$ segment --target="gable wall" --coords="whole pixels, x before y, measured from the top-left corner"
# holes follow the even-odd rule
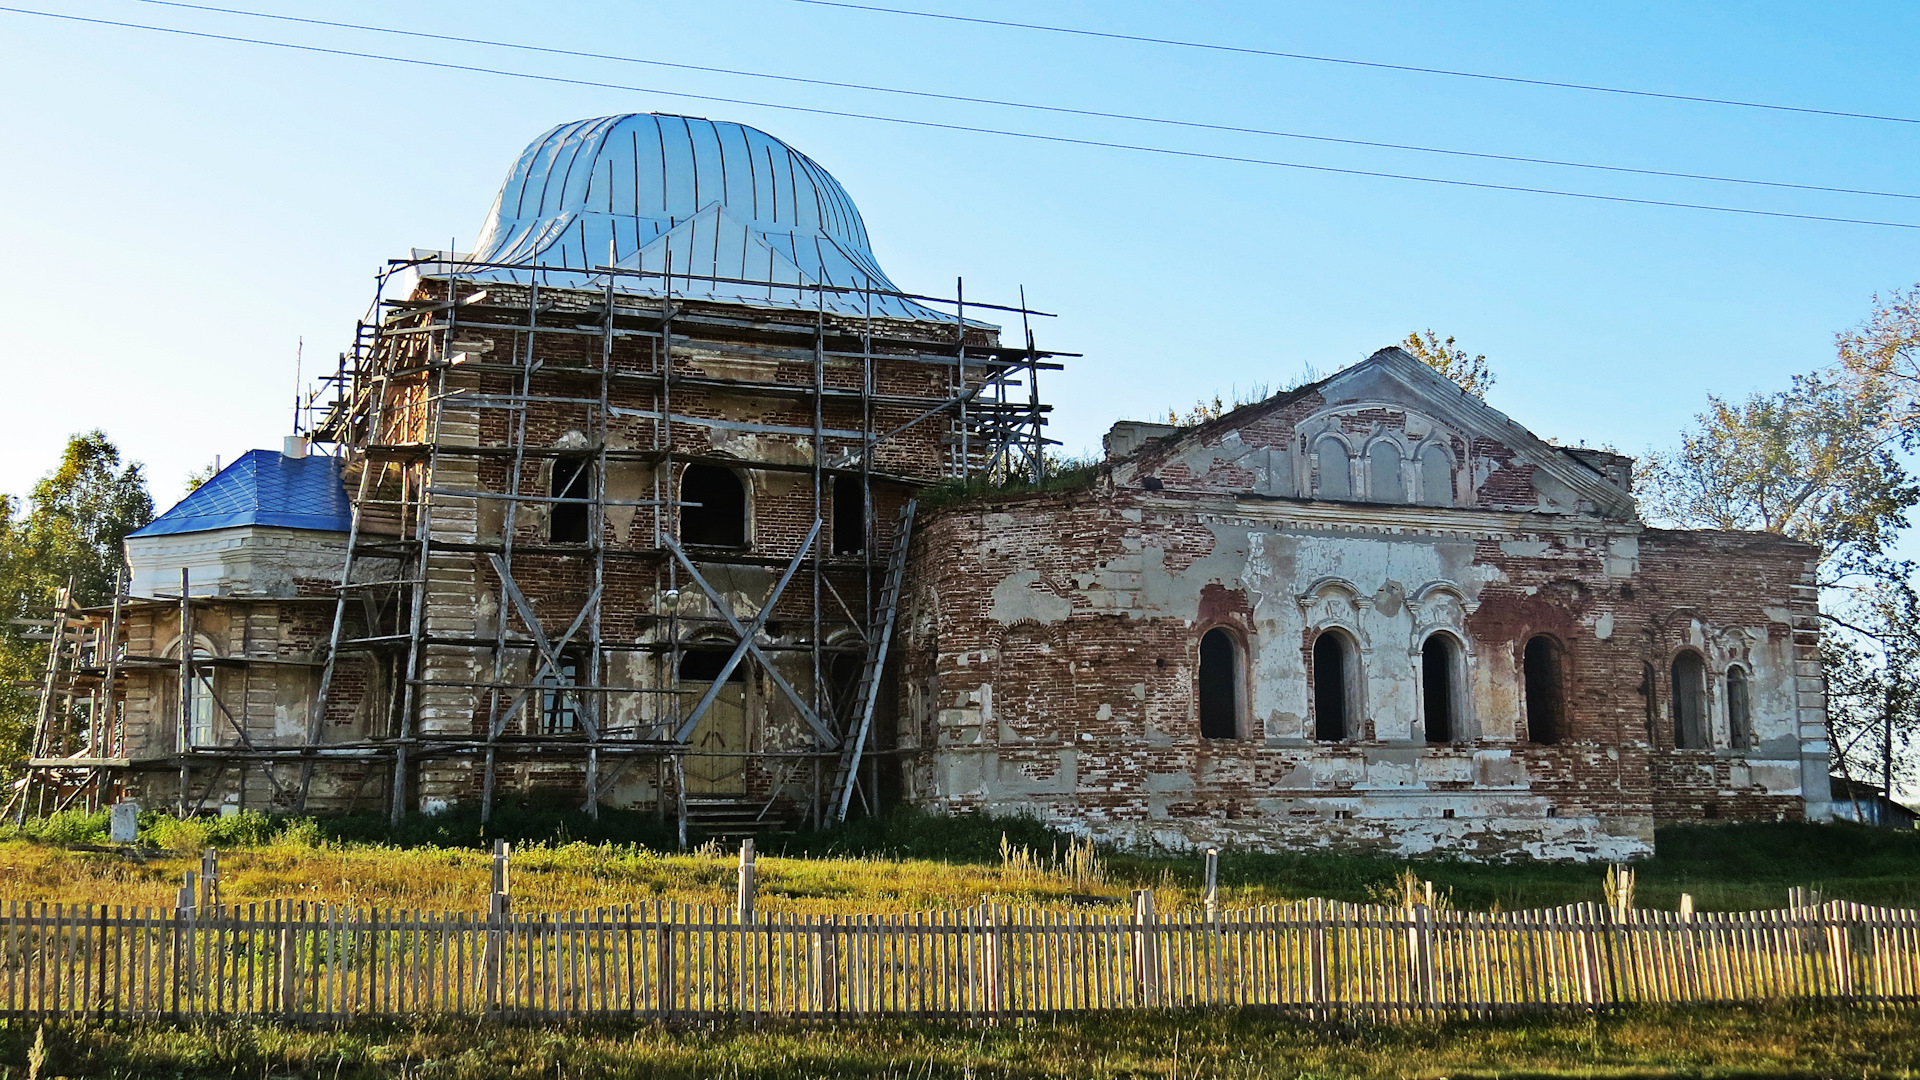
[[[1794,622],[1807,616],[1803,583],[1809,549],[1775,537],[1651,533],[1636,523],[1552,515],[1229,498],[1176,487],[1177,471],[1162,466],[1163,490],[1115,487],[1081,495],[948,510],[928,520],[918,541],[903,623],[902,745],[920,749],[907,775],[907,798],[936,808],[1032,812],[1111,841],[1172,846],[1350,847],[1410,854],[1440,849],[1475,857],[1622,858],[1648,852],[1653,823],[1689,815],[1682,792],[1714,791],[1721,817],[1788,818],[1802,814],[1800,728],[1810,723]],[[1675,751],[1648,740],[1642,664],[1668,665],[1675,644],[1657,632],[1683,604],[1695,612],[1700,635],[1749,641],[1759,745],[1749,750]],[[1311,640],[1333,626],[1362,643],[1364,731],[1348,743],[1311,742]],[[1200,739],[1195,700],[1199,639],[1211,626],[1228,626],[1248,647],[1245,739]],[[1437,627],[1468,643],[1469,701],[1462,738],[1442,747],[1424,742],[1418,646]],[[1548,747],[1526,741],[1521,653],[1534,633],[1548,633],[1565,648],[1569,695],[1566,739]]]

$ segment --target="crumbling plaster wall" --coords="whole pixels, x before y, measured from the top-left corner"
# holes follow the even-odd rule
[[[1724,790],[1725,816],[1787,817],[1805,812],[1800,773],[1824,768],[1824,747],[1806,741],[1812,701],[1795,624],[1808,620],[1812,598],[1801,590],[1810,549],[1774,536],[1673,541],[1700,534],[1651,534],[1633,517],[1624,468],[1597,469],[1463,407],[1372,375],[1236,415],[1117,462],[1092,491],[949,509],[928,522],[917,544],[905,621],[901,743],[918,747],[907,797],[934,807],[1037,813],[1109,841],[1179,847],[1221,843],[1270,848],[1362,848],[1406,854],[1443,850],[1475,857],[1618,858],[1648,854],[1656,816],[1685,815],[1656,782],[1690,769],[1683,788]],[[1671,663],[1676,611],[1722,645],[1707,658],[1717,679],[1736,661],[1753,677],[1755,746],[1732,751],[1721,704],[1718,750],[1704,752],[1712,777],[1659,744],[1662,685],[1645,686],[1645,667]],[[1248,657],[1242,739],[1200,739],[1195,701],[1199,638],[1213,626],[1231,627]],[[1314,635],[1336,627],[1359,645],[1358,730],[1341,743],[1312,742],[1310,651]],[[1526,641],[1549,634],[1566,657],[1565,737],[1550,746],[1526,741],[1522,663]],[[1420,675],[1421,645],[1438,631],[1463,643],[1466,691],[1452,742],[1426,742]],[[1332,431],[1354,449],[1348,479],[1357,500],[1319,500],[1320,440]],[[1390,436],[1402,450],[1402,474],[1365,472],[1367,448]],[[1444,481],[1412,468],[1421,443],[1446,447]],[[1399,480],[1399,502],[1366,502],[1370,482]]]

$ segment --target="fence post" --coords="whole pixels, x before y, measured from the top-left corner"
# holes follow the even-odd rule
[[[1849,924],[1843,917],[1842,904],[1836,903],[1824,907],[1825,932],[1836,994],[1844,999],[1854,995],[1854,967],[1852,957],[1852,944]]]
[[[1435,989],[1435,972],[1432,953],[1432,936],[1433,910],[1430,903],[1417,903],[1412,906],[1410,913],[1413,924],[1410,934],[1410,944],[1412,948],[1412,966],[1417,982],[1421,1003],[1431,1007],[1437,1005]]]
[[[1701,960],[1699,935],[1692,928],[1695,912],[1694,897],[1689,893],[1681,893],[1679,900],[1678,918],[1688,927],[1684,937],[1686,995],[1688,1000],[1699,1000],[1705,997],[1701,980]]]
[[[1136,1007],[1151,1007],[1159,1003],[1158,980],[1157,943],[1152,932],[1155,921],[1153,892],[1148,889],[1140,889],[1133,892],[1134,950]]]
[[[1325,901],[1313,897],[1308,908],[1311,925],[1309,932],[1310,966],[1310,979],[1309,992],[1313,1008],[1310,1014],[1314,1019],[1323,1021],[1330,1018],[1327,949],[1327,922]]]
[[[1204,906],[1209,923],[1218,923],[1218,899],[1217,895],[1219,852],[1217,848],[1210,848],[1206,850],[1204,884]]]
[[[210,847],[205,849],[202,856],[200,888],[201,906],[210,907],[218,907],[220,903],[220,887],[217,849]]]
[[[483,963],[486,983],[484,1010],[487,1014],[497,1013],[501,1005],[501,986],[505,960],[504,951],[507,920],[510,914],[510,845],[505,840],[495,839],[492,852],[490,889]]]
[[[737,977],[738,1007],[742,1014],[753,1011],[749,1005],[753,968],[751,927],[755,919],[754,907],[755,891],[755,861],[754,840],[750,837],[742,840],[739,855],[736,907],[737,923],[739,928],[736,971]]]
[[[197,896],[195,871],[185,871],[183,884],[176,897],[173,978],[173,1002],[175,1017],[181,1016],[181,1001],[184,994],[187,1010],[191,1012],[195,981],[194,959],[197,942],[195,907]]]
[[[997,1023],[1003,1010],[1002,947],[1000,928],[995,905],[989,904],[981,905],[984,952],[985,1007],[993,1022]]]

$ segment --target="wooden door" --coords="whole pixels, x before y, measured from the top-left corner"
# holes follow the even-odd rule
[[[693,731],[689,744],[696,753],[685,758],[684,770],[688,793],[692,795],[731,796],[745,795],[745,756],[747,739],[745,682],[729,681],[722,689]],[[703,693],[710,684],[683,683],[681,689]]]

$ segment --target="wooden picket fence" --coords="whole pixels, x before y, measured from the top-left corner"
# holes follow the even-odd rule
[[[611,1016],[662,1018],[916,1016],[982,1021],[1098,1010],[1226,1005],[1270,1008],[1322,1019],[1444,1017],[1561,1008],[1597,1010],[1621,1005],[1819,998],[1881,1004],[1920,1000],[1920,912],[1828,901],[1796,888],[1785,910],[1725,914],[1657,911],[1590,904],[1527,912],[1487,913],[1437,909],[1430,889],[1396,908],[1311,900],[1231,912],[1215,907],[1216,856],[1208,853],[1206,910],[1156,916],[1151,891],[1136,891],[1128,914],[1096,914],[985,906],[902,915],[757,915],[752,842],[742,845],[736,903],[730,908],[666,902],[565,913],[512,912],[508,847],[496,843],[487,913],[420,913],[289,902],[222,904],[216,853],[210,850],[169,909],[8,902],[0,925],[0,1016],[178,1018],[249,1015],[308,1021],[435,1013],[537,1018]]]
[[[186,1017],[256,1015],[307,1021],[432,1012],[521,1017],[916,1016],[979,1020],[1109,1009],[1227,1005],[1265,1007],[1319,1017],[1411,1018],[1554,1008],[1602,1009],[1628,1003],[1813,998],[1886,1003],[1920,998],[1920,914],[1834,901],[1810,908],[1731,914],[1611,911],[1597,904],[1498,914],[1306,901],[1277,907],[1155,917],[1148,901],[1129,914],[1102,915],[983,907],[903,915],[767,916],[742,921],[734,909],[666,904],[559,914],[424,914],[289,903],[138,909],[92,905],[8,904],[0,929],[0,1014],[48,1017]]]

